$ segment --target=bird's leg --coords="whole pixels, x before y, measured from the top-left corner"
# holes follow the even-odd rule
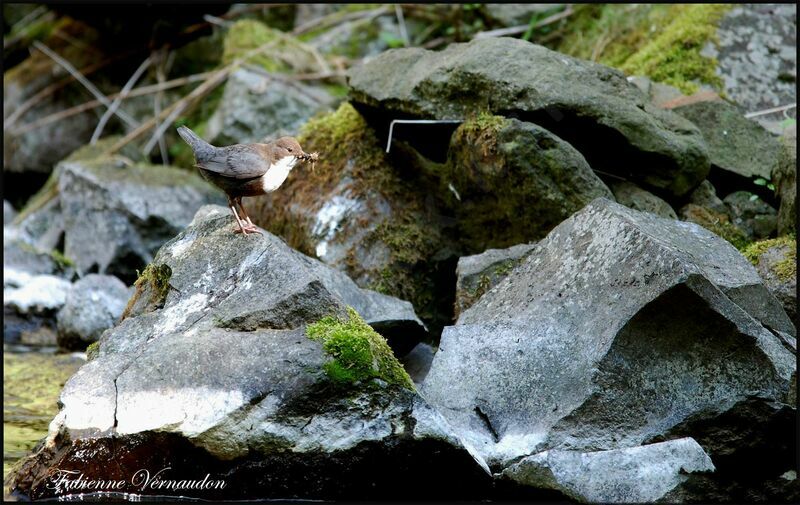
[[[245,227],[242,222],[236,210],[234,200],[229,200],[229,207],[232,211],[239,227],[239,229],[234,231],[234,233],[241,233],[246,236],[247,232]]]
[[[251,220],[247,214],[245,209],[243,206],[241,197],[237,197],[234,201],[235,201],[241,211],[242,215],[245,219],[248,225],[247,230],[251,232],[255,232],[261,234],[261,231],[253,224]]]

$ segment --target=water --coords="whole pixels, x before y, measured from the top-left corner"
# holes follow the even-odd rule
[[[48,425],[58,411],[57,401],[60,392],[67,379],[74,374],[81,365],[85,363],[85,359],[81,353],[57,354],[55,348],[38,348],[4,345],[3,362],[3,378],[4,392],[3,411],[4,465],[3,474],[5,483],[12,465],[30,452],[37,443],[47,435]],[[4,498],[8,500],[7,491],[4,485]]]

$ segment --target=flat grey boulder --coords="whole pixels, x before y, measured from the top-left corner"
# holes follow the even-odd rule
[[[210,186],[195,173],[173,167],[130,163],[121,157],[61,162],[58,167],[58,195],[64,225],[65,241],[65,255],[73,260],[79,273],[95,272],[116,275],[124,280],[135,279],[135,272],[151,261],[156,251],[190,222],[197,209],[206,203],[224,203],[225,199],[220,191]]]
[[[289,248],[282,240],[270,234],[245,236],[234,234],[232,218],[224,207],[203,207],[189,227],[162,247],[137,284],[137,290],[120,324],[103,334],[97,355],[68,380],[60,397],[62,408],[50,426],[50,434],[40,450],[23,463],[13,478],[12,487],[32,499],[59,495],[40,478],[54,469],[82,469],[86,478],[112,479],[161,460],[176,469],[170,478],[186,478],[200,469],[230,484],[219,492],[184,491],[195,497],[219,499],[294,498],[307,499],[423,497],[421,490],[407,484],[432,472],[449,483],[438,495],[451,497],[457,478],[470,481],[456,496],[485,495],[491,477],[453,435],[445,420],[421,398],[384,339],[365,323],[353,306],[363,311],[363,319],[385,321],[408,317],[420,327],[408,303],[357,288],[346,276]],[[105,448],[112,441],[120,450],[114,454]]]
[[[759,431],[764,439],[779,437],[769,422],[783,426],[795,407],[785,404],[796,369],[796,330],[779,303],[767,290],[752,265],[730,244],[695,224],[664,219],[599,198],[553,230],[508,276],[459,316],[455,326],[446,327],[422,390],[428,400],[449,420],[464,441],[497,472],[515,459],[546,450],[596,451],[618,449],[674,438],[673,433],[696,438],[711,456],[733,454]],[[703,436],[724,424],[724,415],[738,420],[708,439]],[[773,454],[776,459],[789,457],[786,451]]]
[[[519,244],[503,249],[489,249],[479,254],[459,258],[456,270],[456,290],[455,313],[456,317],[470,306],[486,292],[505,278],[535,245],[534,243]]]
[[[271,76],[249,68],[241,68],[233,73],[227,82],[220,104],[207,123],[204,138],[216,145],[229,145],[239,143],[263,142],[265,138],[277,138],[283,134],[295,136],[302,125],[316,113],[330,109],[334,101],[333,97],[323,89],[288,80],[284,75],[276,74]]]
[[[558,450],[545,451],[526,457],[503,471],[501,476],[526,485],[559,490],[572,499],[584,503],[648,503],[663,500],[667,494],[688,480],[690,474],[698,472],[713,472],[715,468],[711,460],[699,444],[690,437],[630,448],[590,452]]]
[[[97,341],[104,331],[114,326],[119,320],[133,291],[127,287],[117,277],[106,275],[90,274],[76,281],[71,287],[66,296],[65,302],[57,314],[58,344],[61,348],[71,350],[83,350],[90,344]]]
[[[758,123],[745,117],[736,106],[723,101],[702,101],[674,108],[673,111],[691,121],[700,129],[708,149],[710,162],[712,167],[750,179],[759,177],[769,179],[774,168],[777,164],[780,151],[780,145],[773,135]]]
[[[388,120],[409,116],[440,119],[464,119],[475,111],[486,110],[495,114],[511,116],[540,125],[576,147],[593,168],[616,174],[679,196],[687,193],[706,177],[709,167],[705,146],[699,131],[692,123],[673,113],[653,106],[645,95],[620,72],[602,65],[570,57],[522,40],[510,38],[485,38],[462,44],[452,44],[442,51],[432,51],[416,48],[390,50],[349,71],[350,98],[385,122],[388,131]]]

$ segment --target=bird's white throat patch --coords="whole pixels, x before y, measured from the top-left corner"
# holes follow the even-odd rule
[[[297,162],[297,158],[294,156],[285,156],[277,162],[271,165],[267,171],[262,177],[262,184],[264,192],[270,192],[276,190],[285,180],[291,170]]]

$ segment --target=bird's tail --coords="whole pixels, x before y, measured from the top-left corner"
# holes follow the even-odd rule
[[[201,138],[194,132],[186,126],[181,126],[177,128],[177,132],[186,143],[191,147],[194,152],[201,152],[213,149],[213,146]]]

